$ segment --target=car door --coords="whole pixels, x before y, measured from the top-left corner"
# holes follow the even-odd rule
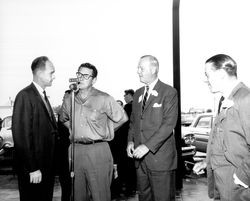
[[[200,152],[204,152],[205,153],[206,151],[208,140],[212,125],[213,119],[213,115],[210,115],[206,116],[200,116],[197,120],[196,124],[191,132],[194,134],[195,139],[194,144],[196,148],[196,150]]]
[[[2,141],[2,146],[4,146],[6,148],[10,148],[14,146],[12,135],[11,125],[12,123],[12,117],[10,116],[6,117],[5,117],[2,122],[2,128],[0,132],[0,138],[1,136],[3,143]],[[2,148],[1,146],[0,148]]]

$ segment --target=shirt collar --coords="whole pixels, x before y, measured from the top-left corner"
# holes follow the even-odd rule
[[[156,79],[151,83],[147,86],[149,86],[149,91],[152,91],[154,88],[156,84],[159,79],[158,78]],[[145,88],[146,90],[146,86],[145,84]]]
[[[33,83],[41,96],[44,97],[43,91],[44,91],[40,85],[33,81]]]

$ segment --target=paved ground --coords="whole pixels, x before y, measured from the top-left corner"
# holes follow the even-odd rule
[[[212,200],[208,198],[207,193],[206,178],[204,177],[199,177],[192,175],[190,175],[190,176],[183,180],[183,190],[176,197],[176,201],[210,201]],[[7,174],[8,175],[0,175],[0,200],[3,201],[19,201],[19,198],[17,186],[17,179],[15,176]],[[56,181],[55,185],[53,201],[60,201],[60,197],[61,191],[58,181]],[[138,201],[138,196],[136,195],[135,197],[129,198],[124,198],[118,199],[115,201]]]
[[[183,188],[181,192],[178,192],[178,194],[176,197],[176,201],[212,201],[212,199],[209,199],[207,195],[207,187],[205,175],[201,176],[194,175],[191,173],[184,179],[183,180]],[[11,165],[8,163],[5,164],[3,160],[2,161],[0,157],[1,166],[0,164],[0,201],[19,201],[19,196],[16,176],[11,173],[12,172]],[[58,179],[56,179],[54,191],[54,194],[53,201],[60,201],[61,190],[60,185],[58,181]],[[134,196],[136,197],[127,198],[123,198],[111,201],[138,201],[138,195]],[[199,160],[199,157],[203,158],[205,157],[201,154],[197,153],[196,156],[196,160]]]

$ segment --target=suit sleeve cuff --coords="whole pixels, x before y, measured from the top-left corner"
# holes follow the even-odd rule
[[[235,175],[236,173],[236,175],[239,179],[240,180],[245,184],[248,186],[250,185],[250,179],[245,172],[238,168],[236,171]]]

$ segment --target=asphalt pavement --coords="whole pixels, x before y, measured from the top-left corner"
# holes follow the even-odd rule
[[[183,187],[182,191],[178,192],[177,196],[176,197],[176,201],[213,201],[207,197],[207,189],[206,178],[203,176],[196,176],[191,174],[186,177],[183,181]],[[0,200],[3,201],[19,201],[19,196],[17,182],[17,178],[15,175],[9,174],[1,174],[0,177]],[[60,183],[59,185],[58,179],[56,179],[54,191],[53,201],[60,201],[61,192]],[[138,201],[138,195],[135,195],[137,196],[127,198],[125,197],[112,201]]]

